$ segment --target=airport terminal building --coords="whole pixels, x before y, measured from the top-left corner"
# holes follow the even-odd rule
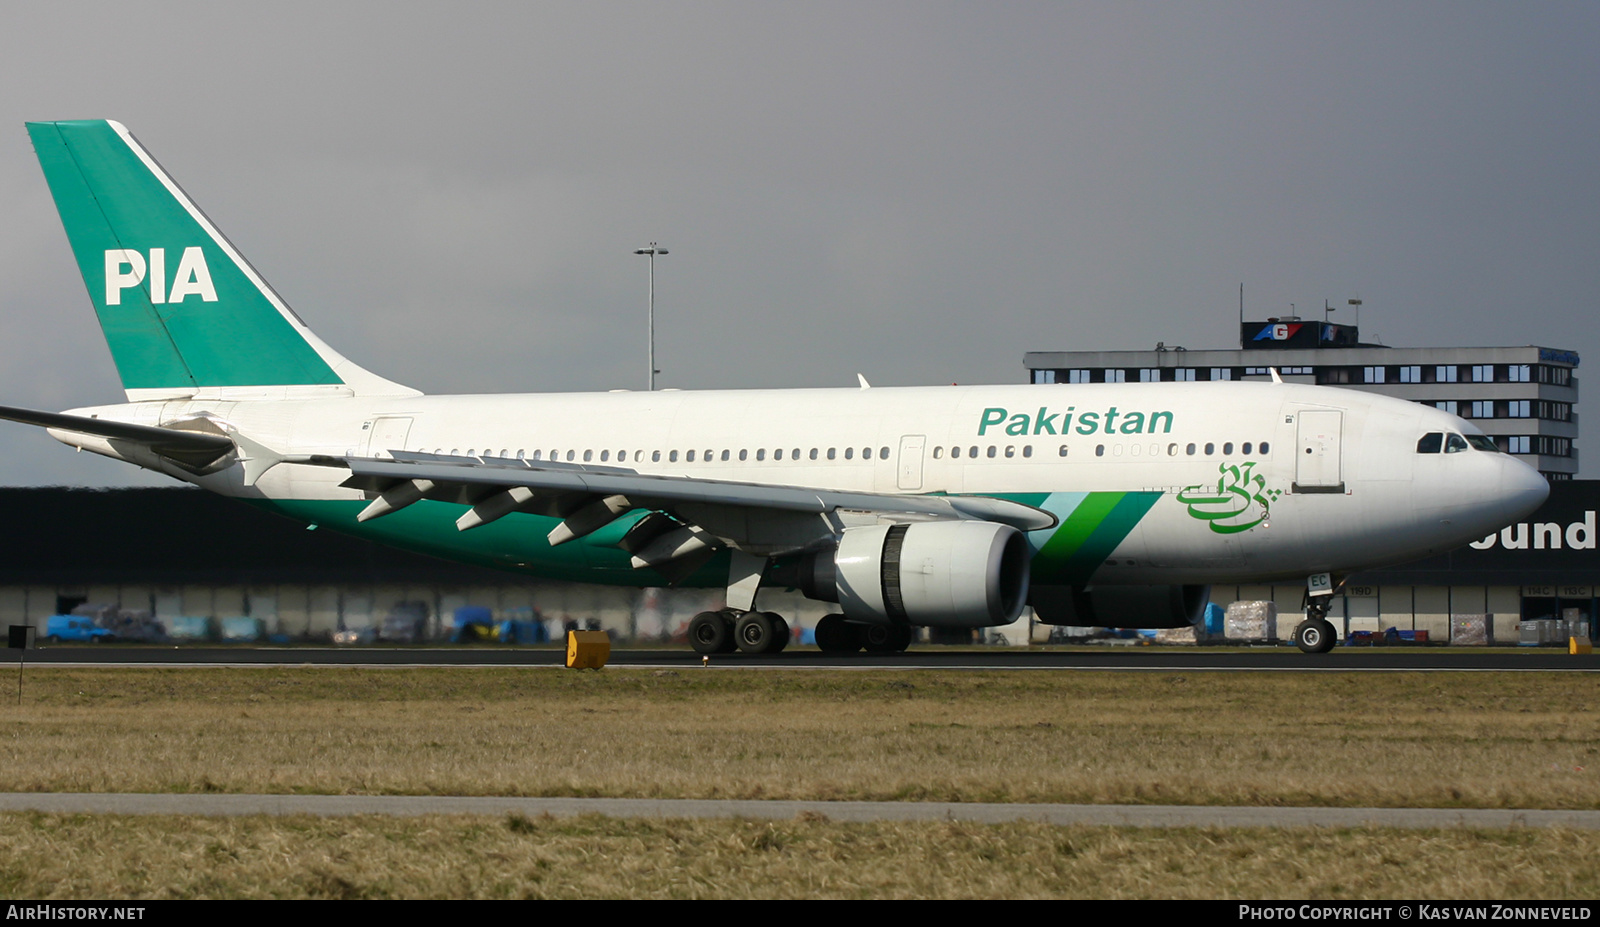
[[[422,621],[414,639],[444,639],[458,609],[484,608],[497,620],[543,621],[547,637],[557,637],[569,623],[612,631],[619,639],[667,640],[680,637],[693,614],[721,606],[723,591],[642,589],[551,582],[413,554],[298,523],[195,488],[119,489],[9,488],[0,492],[0,622],[36,625],[42,639],[46,618],[84,605],[143,611],[170,625],[177,618],[204,619],[213,639],[224,636],[226,622],[248,617],[264,636],[324,643],[341,630],[361,641],[393,640],[393,620],[403,615]],[[1451,641],[1457,617],[1493,615],[1490,643],[1517,644],[1523,621],[1558,618],[1586,622],[1593,636],[1600,575],[1600,481],[1572,480],[1553,483],[1551,496],[1538,512],[1490,539],[1435,558],[1352,576],[1328,615],[1342,636],[1346,631],[1427,631],[1431,642]],[[1273,601],[1283,617],[1276,636],[1286,639],[1301,608],[1301,584],[1212,586],[1213,602]],[[781,589],[762,592],[762,603],[792,617],[795,627],[811,627],[834,607]],[[1050,633],[1048,626],[1004,628],[987,639],[1015,644]]]
[[[1369,391],[1428,404],[1470,420],[1507,452],[1521,456],[1552,481],[1574,479],[1578,471],[1578,357],[1575,352],[1538,346],[1459,348],[1395,348],[1362,343],[1356,327],[1291,318],[1278,318],[1242,323],[1239,349],[1200,350],[1160,345],[1149,351],[1037,351],[1024,355],[1030,381],[1038,384],[1269,379],[1271,367],[1285,380]]]

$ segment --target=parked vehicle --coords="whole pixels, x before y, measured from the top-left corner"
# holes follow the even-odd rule
[[[50,643],[57,643],[65,641],[86,642],[98,642],[116,639],[114,633],[96,625],[92,618],[72,615],[54,615],[47,618],[45,640]]]

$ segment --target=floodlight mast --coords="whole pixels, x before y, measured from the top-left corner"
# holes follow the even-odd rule
[[[652,241],[648,247],[634,250],[633,254],[649,256],[648,333],[648,362],[649,372],[646,386],[649,391],[654,391],[655,376],[658,372],[654,358],[654,260],[657,255],[665,255],[669,253],[665,248],[659,247],[658,243]]]

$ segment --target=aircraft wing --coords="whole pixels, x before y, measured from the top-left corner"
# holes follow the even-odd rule
[[[553,545],[586,535],[633,511],[647,511],[620,542],[632,554],[635,567],[652,567],[674,581],[696,569],[717,547],[728,546],[760,557],[813,549],[832,542],[844,524],[851,521],[965,519],[999,522],[1027,531],[1053,527],[1058,520],[1048,512],[1014,501],[976,496],[897,495],[647,474],[621,467],[489,457],[475,458],[397,452],[393,459],[345,458],[337,462],[352,472],[342,485],[378,494],[358,518],[363,521],[385,515],[425,498],[473,506],[457,520],[458,530],[469,530],[515,512],[529,512],[563,519],[548,537]]]

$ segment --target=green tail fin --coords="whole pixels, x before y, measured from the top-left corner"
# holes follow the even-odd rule
[[[220,389],[245,395],[260,387],[308,387],[305,394],[414,394],[349,362],[315,336],[123,126],[106,120],[27,123],[27,127],[129,400],[173,397]]]

